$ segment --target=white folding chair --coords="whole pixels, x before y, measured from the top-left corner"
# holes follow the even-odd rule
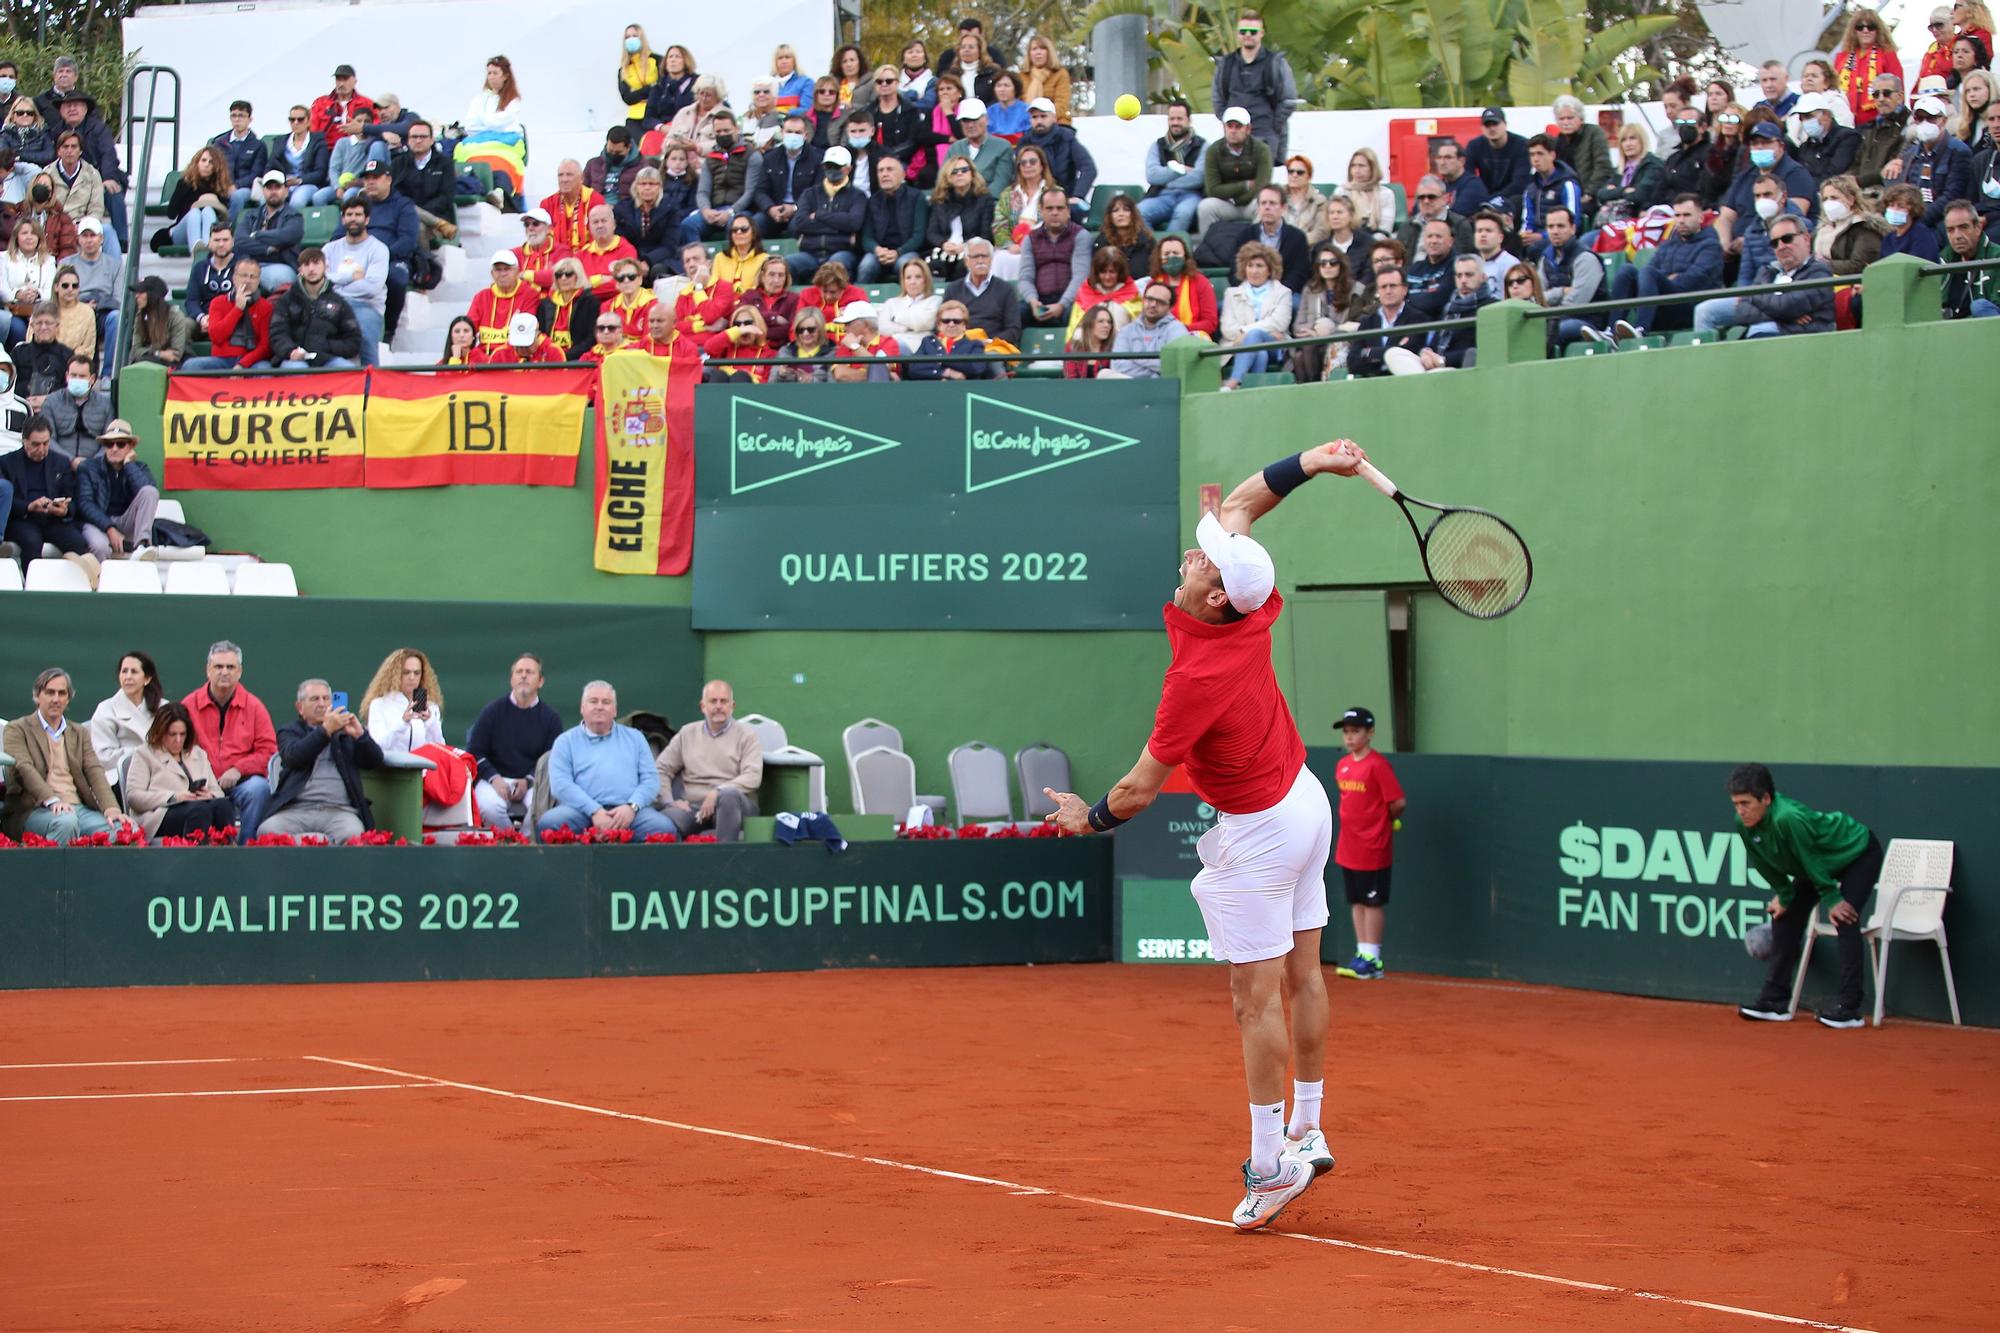
[[[1042,793],[1046,787],[1062,792],[1071,790],[1071,770],[1066,752],[1045,742],[1038,742],[1015,753],[1014,762],[1023,798],[1023,815],[1026,820],[1039,820],[1056,810],[1056,804]]]
[[[239,565],[235,574],[233,594],[239,596],[297,597],[299,593],[293,566],[283,562],[252,562]]]
[[[88,578],[83,569],[73,562],[63,559],[38,558],[30,562],[26,570],[25,589],[31,591],[91,592],[91,587]]]
[[[960,745],[949,752],[948,766],[957,821],[961,824],[972,822],[1012,824],[1013,816],[1008,781],[1008,763],[1004,752],[982,742],[974,741]]]
[[[916,804],[914,763],[906,753],[877,745],[854,756],[850,767],[854,775],[853,795],[856,814],[890,814],[902,820]]]
[[[162,498],[157,502],[155,520],[167,520],[185,524],[186,518],[183,503],[176,498]]]
[[[167,594],[227,596],[231,593],[226,572],[222,565],[205,561],[180,562],[169,564],[165,587]]]
[[[103,564],[100,571],[98,591],[102,593],[116,593],[160,595],[162,590],[159,568],[151,562],[114,560]]]
[[[1876,883],[1874,908],[1862,928],[1875,984],[1874,1026],[1883,1021],[1889,944],[1896,940],[1935,942],[1938,946],[1954,1025],[1961,1023],[1942,916],[1950,885],[1955,845],[1949,840],[1891,839]],[[1790,1009],[1796,1013],[1815,941],[1837,937],[1837,928],[1815,909],[1794,980]]]
[[[761,748],[766,752],[785,749],[789,743],[785,727],[780,723],[756,712],[737,717],[737,722],[751,731],[758,737]]]
[[[13,559],[0,560],[0,592],[17,591],[23,590],[24,581],[20,565]]]

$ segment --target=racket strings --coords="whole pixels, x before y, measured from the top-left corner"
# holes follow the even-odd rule
[[[1510,526],[1492,514],[1471,510],[1449,510],[1431,525],[1425,541],[1425,559],[1436,588],[1449,603],[1470,615],[1486,618],[1500,616],[1520,603],[1528,590],[1532,569],[1526,546]]]

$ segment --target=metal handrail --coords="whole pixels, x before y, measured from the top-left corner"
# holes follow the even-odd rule
[[[1862,281],[1858,274],[1823,278],[1803,279],[1795,282],[1759,284],[1749,286],[1712,289],[1682,293],[1661,293],[1616,300],[1600,301],[1572,305],[1535,308],[1525,312],[1524,318],[1542,320],[1592,314],[1620,312],[1638,305],[1648,306],[1694,304],[1707,299],[1738,298],[1791,291],[1812,290],[1857,285]]]
[[[1933,276],[1995,268],[2000,268],[2000,259],[1984,259],[1980,260],[1943,262],[1933,265],[1928,265],[1920,270],[1921,276]]]
[[[1349,342],[1476,328],[1477,321],[1474,317],[1395,325],[1389,328],[1379,328],[1338,331],[1333,334],[1256,343],[1221,344],[1200,350],[1199,355],[1204,358],[1235,355],[1245,351],[1279,351]]]
[[[127,246],[120,281],[120,320],[117,344],[109,349],[112,367],[125,366],[135,330],[135,290],[138,280],[139,258],[148,242],[144,232],[146,199],[150,191],[150,166],[157,130],[162,121],[158,109],[161,75],[171,78],[172,112],[165,120],[172,134],[172,160],[179,161],[181,83],[177,70],[167,66],[145,65],[135,67],[128,77],[125,97],[127,161],[134,168],[120,206],[127,210]],[[141,74],[149,75],[144,113],[138,112],[137,86]],[[132,156],[132,143],[138,123],[143,119],[145,128],[136,163]]]

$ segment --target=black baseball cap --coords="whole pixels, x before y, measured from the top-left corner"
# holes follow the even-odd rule
[[[1488,124],[1505,123],[1506,119],[1503,109],[1497,106],[1490,106],[1481,111],[1481,124]]]
[[[1372,729],[1376,726],[1375,716],[1368,708],[1356,706],[1348,709],[1336,724],[1337,727],[1357,726]]]
[[[350,64],[342,63],[335,68],[332,78],[338,79],[357,77],[354,67]]]

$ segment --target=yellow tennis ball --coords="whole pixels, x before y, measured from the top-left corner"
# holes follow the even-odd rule
[[[1393,831],[1400,832],[1404,826],[1399,817],[1393,821]]]
[[[1141,103],[1135,95],[1128,93],[1119,96],[1114,103],[1114,112],[1120,119],[1128,121],[1134,120],[1141,113]]]

